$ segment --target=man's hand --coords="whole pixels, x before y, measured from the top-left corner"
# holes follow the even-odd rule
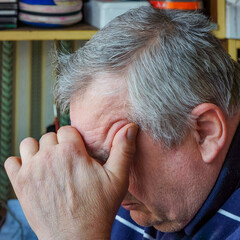
[[[78,131],[74,128],[69,126],[61,128],[57,134],[53,133],[49,133],[43,136],[38,143],[35,139],[30,138],[24,139],[20,146],[20,150],[21,158],[11,157],[5,162],[5,167],[24,212],[32,228],[40,240],[77,239],[110,239],[111,227],[118,209],[127,191],[129,170],[132,158],[135,152],[135,140],[137,132],[137,126],[134,124],[127,124],[118,131],[114,138],[109,158],[103,166],[88,155],[81,137]]]

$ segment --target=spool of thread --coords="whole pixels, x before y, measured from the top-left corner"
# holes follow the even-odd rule
[[[29,25],[33,25],[43,27],[60,27],[74,24],[82,20],[82,0],[19,0],[19,20]]]
[[[149,0],[149,3],[154,7],[160,9],[172,9],[189,10],[196,10],[203,9],[203,4],[201,0],[196,0],[190,1],[192,0],[185,1],[181,1],[167,0],[163,1],[153,0]]]

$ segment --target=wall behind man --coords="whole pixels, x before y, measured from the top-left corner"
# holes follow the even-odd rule
[[[52,50],[56,47],[66,52],[68,51],[72,52],[84,45],[85,41],[18,41],[13,43],[12,63],[13,81],[13,90],[12,115],[12,155],[19,155],[19,143],[25,138],[30,136],[38,139],[46,132],[46,128],[54,123],[53,103],[54,104],[52,91],[55,78]],[[5,57],[3,53],[2,43],[0,43],[0,54],[1,58]],[[2,114],[10,114],[5,112],[4,112],[0,109]],[[2,81],[2,73],[0,76],[0,81]]]

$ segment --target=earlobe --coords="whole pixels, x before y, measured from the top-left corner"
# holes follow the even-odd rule
[[[213,104],[209,103],[204,103],[199,105],[193,109],[192,114],[196,120],[195,131],[197,139],[200,153],[201,151],[203,161],[207,163],[211,163],[214,161],[226,142],[227,131],[226,124],[226,118],[220,108]]]

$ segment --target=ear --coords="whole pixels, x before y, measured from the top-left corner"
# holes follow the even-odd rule
[[[195,133],[196,133],[199,149],[202,155],[203,162],[209,163],[213,162],[223,147],[226,141],[227,131],[226,123],[226,119],[223,113],[220,108],[213,104],[209,103],[204,103],[199,105],[192,110],[192,114],[196,119]]]

